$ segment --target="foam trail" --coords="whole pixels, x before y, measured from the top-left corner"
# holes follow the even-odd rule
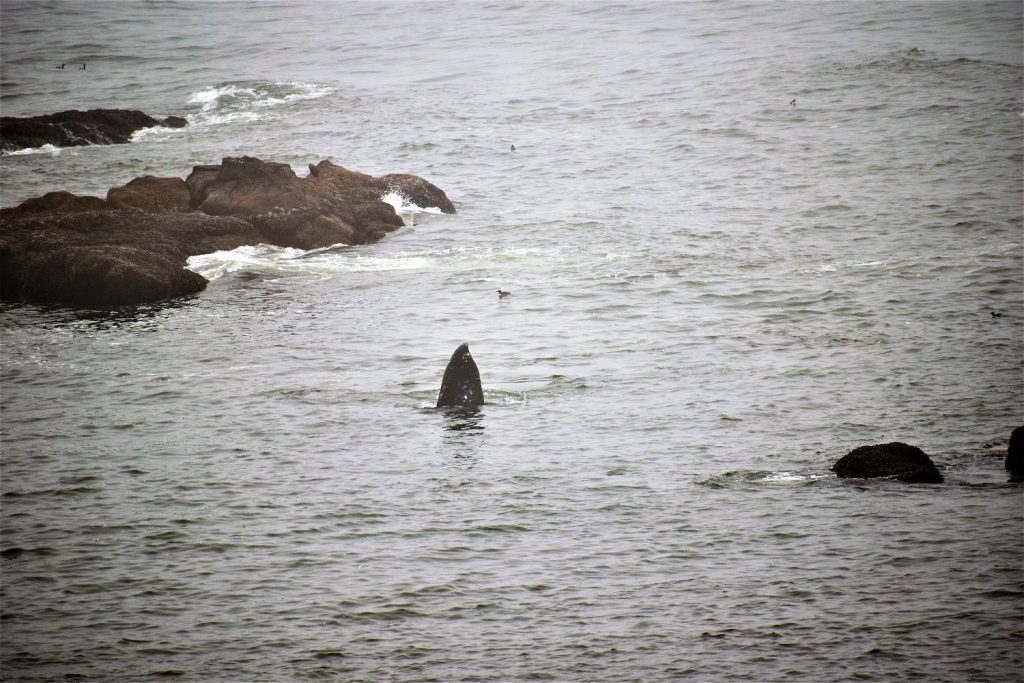
[[[300,275],[320,277],[330,277],[338,273],[379,272],[428,269],[434,267],[443,255],[433,252],[406,252],[385,256],[369,256],[357,251],[348,250],[344,244],[308,251],[264,244],[260,244],[189,257],[186,267],[212,281],[233,273],[241,271],[279,277]]]
[[[214,280],[237,271],[243,270],[273,274],[282,274],[309,271],[303,264],[291,264],[287,263],[310,253],[300,249],[261,244],[250,246],[244,246],[231,250],[224,250],[190,257],[185,264],[187,268],[198,273],[209,280]]]

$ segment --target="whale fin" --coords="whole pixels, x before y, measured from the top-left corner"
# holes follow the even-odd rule
[[[437,407],[469,407],[478,406],[484,403],[481,383],[478,368],[469,351],[468,344],[463,343],[454,352],[445,370],[437,402]]]

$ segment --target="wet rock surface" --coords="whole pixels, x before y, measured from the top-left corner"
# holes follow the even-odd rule
[[[260,243],[308,249],[375,242],[404,223],[382,196],[396,190],[420,206],[437,206],[449,214],[456,209],[440,189],[416,176],[396,175],[377,178],[348,170],[324,160],[311,168],[310,176],[300,179],[288,165],[246,157],[231,157],[216,165],[196,166],[186,179],[143,176],[108,191],[106,199],[58,192],[27,200],[17,207],[0,210],[0,298],[86,306],[103,306],[144,303],[202,291],[208,281],[183,267],[190,256]]]
[[[87,111],[69,110],[52,114],[27,117],[0,117],[0,152],[9,152],[27,148],[37,148],[48,144],[58,147],[69,147],[93,144],[119,144],[129,142],[134,133],[144,128],[160,126],[175,128],[187,127],[188,123],[184,118],[175,116],[158,119],[136,110],[106,109],[95,109]]]
[[[841,478],[891,478],[910,483],[941,483],[944,479],[929,457],[919,448],[900,442],[861,446],[852,450],[835,463],[831,469]]]

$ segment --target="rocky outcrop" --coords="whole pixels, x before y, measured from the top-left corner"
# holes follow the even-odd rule
[[[19,205],[18,210],[23,213],[58,212],[66,212],[73,213],[85,211],[101,211],[111,208],[109,204],[99,197],[77,195],[64,191],[54,191],[44,194],[43,196],[29,199]]]
[[[1017,427],[1012,431],[1009,441],[1005,463],[1005,467],[1014,479],[1024,479],[1024,427]]]
[[[179,128],[187,126],[187,121],[180,117],[173,116],[160,120],[136,110],[104,109],[96,109],[86,111],[70,110],[48,115],[28,117],[0,117],[0,151],[8,152],[26,148],[36,148],[48,144],[59,147],[67,147],[91,144],[116,144],[129,142],[133,134],[140,129],[158,126]]]
[[[185,181],[180,178],[161,178],[153,176],[143,176],[134,179],[123,186],[112,188],[107,192],[106,201],[112,208],[130,208],[152,213],[189,210],[191,201],[191,195]]]
[[[892,478],[911,483],[941,483],[944,479],[929,457],[919,448],[900,442],[892,442],[884,444],[861,446],[851,451],[834,464],[831,469],[841,478]]]
[[[57,191],[0,211],[0,298],[87,306],[135,304],[195,293],[206,287],[206,279],[184,268],[188,256],[262,243],[306,249],[374,242],[404,223],[382,196],[392,189],[405,193],[415,203],[454,213],[454,207],[441,190],[417,176],[388,176],[377,178],[356,173],[326,161],[311,167],[310,176],[300,179],[289,166],[248,157],[225,158],[219,165],[196,166],[187,179],[144,176],[108,191],[106,200]]]

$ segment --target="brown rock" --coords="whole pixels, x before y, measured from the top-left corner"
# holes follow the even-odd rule
[[[17,207],[18,211],[29,213],[46,212],[74,212],[104,210],[112,208],[102,199],[98,197],[79,195],[64,191],[53,191],[39,197],[26,200]]]
[[[207,188],[213,180],[217,177],[221,170],[221,166],[219,165],[202,165],[194,166],[191,173],[185,180],[186,185],[190,193],[190,207],[197,208],[205,201],[207,194]]]
[[[455,208],[442,190],[420,177],[406,174],[389,174],[379,178],[380,183],[387,190],[393,189],[407,197],[416,205],[422,208],[438,207],[443,213],[456,213]]]
[[[204,278],[184,268],[187,257],[262,242],[305,249],[374,242],[404,223],[380,197],[393,187],[420,203],[454,211],[443,192],[421,178],[401,174],[377,178],[348,170],[325,161],[311,167],[310,175],[300,180],[287,164],[266,162],[250,157],[235,157],[216,165],[196,166],[186,180],[145,176],[110,190],[106,200],[60,192],[29,200],[15,208],[0,210],[0,298],[81,305],[116,305],[138,303],[193,293],[206,286]]]
[[[30,254],[22,268],[24,275],[20,283],[22,296],[38,301],[54,301],[82,305],[120,305],[144,303],[197,292],[205,288],[207,280],[198,274],[183,268],[179,258],[137,246],[119,245],[76,245]]]
[[[252,157],[230,157],[224,159],[217,174],[202,186],[206,197],[197,206],[202,212],[214,215],[251,216],[265,213],[302,207],[308,203],[303,190],[303,185],[289,165],[275,162],[265,162]]]
[[[355,244],[359,241],[353,227],[335,215],[326,215],[316,209],[307,208],[262,214],[251,219],[254,226],[261,234],[264,242],[281,246],[308,249],[320,248],[337,244]]]
[[[0,212],[3,231],[0,235],[0,297],[5,299],[85,305],[117,305],[139,303],[194,293],[205,287],[206,279],[183,267],[188,256],[257,243],[263,238],[249,222],[237,218],[208,216],[200,213],[146,213],[131,209],[109,209],[102,211],[20,213],[20,209],[7,209]]]
[[[191,196],[185,181],[178,177],[168,178],[161,178],[153,176],[144,176],[133,179],[126,185],[109,189],[106,202],[115,208],[132,208],[152,213],[167,211],[182,211],[190,208]]]

